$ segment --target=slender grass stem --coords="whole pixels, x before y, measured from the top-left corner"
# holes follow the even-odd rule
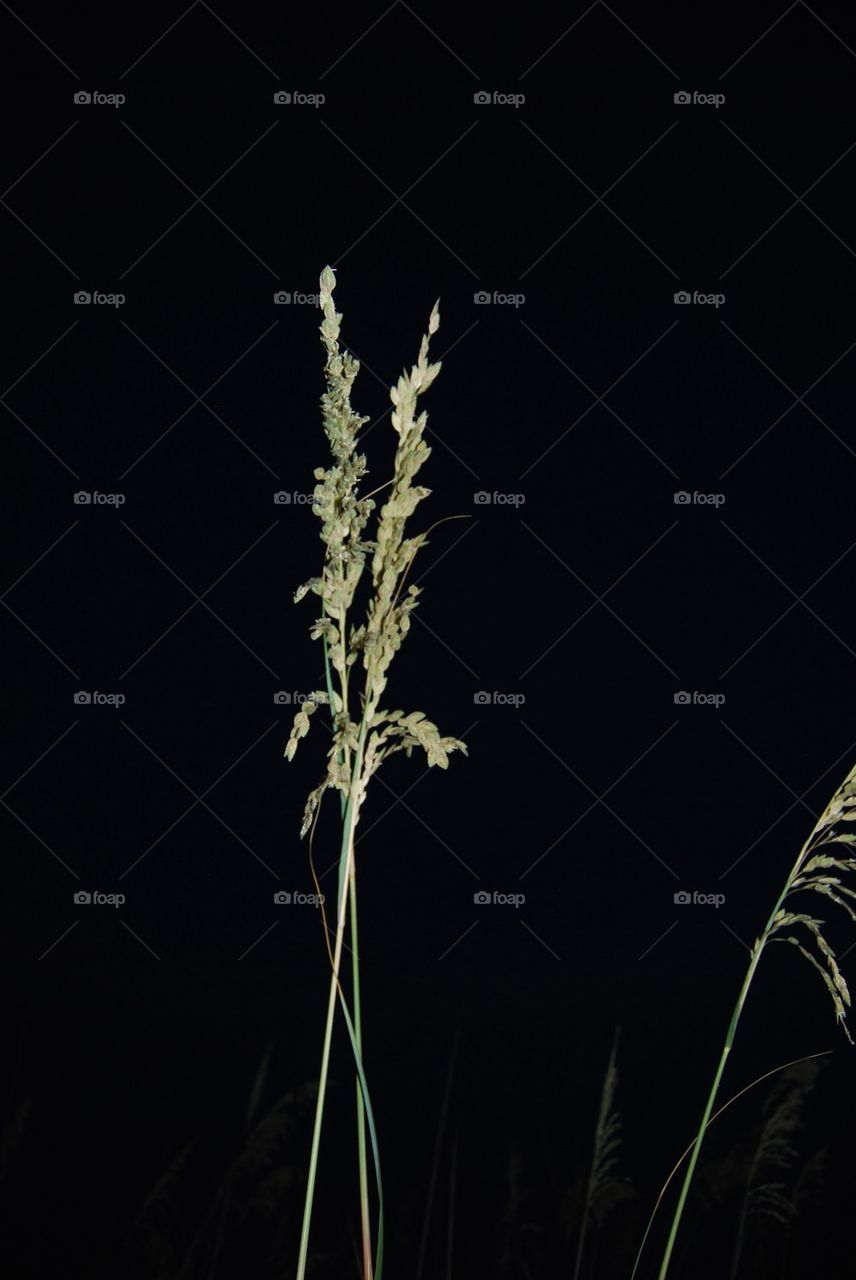
[[[297,1280],[304,1280],[320,1143],[320,1139],[327,1084],[332,1034],[344,934],[347,894],[342,893],[338,905],[336,937],[324,1037],[312,1143],[300,1243],[297,1272]],[[342,840],[342,855],[345,859],[347,872],[353,856],[353,813],[352,796],[346,807]]]
[[[687,1156],[694,1148],[695,1140],[692,1140],[687,1146],[672,1169],[659,1194],[649,1219],[636,1256],[630,1280],[635,1280],[641,1257],[659,1207],[668,1188]],[[735,1094],[708,1119],[708,1127],[736,1101],[751,1089],[773,1075],[795,1065],[828,1055],[833,1050],[827,1050],[787,1062],[763,1074]]]
[[[360,1193],[364,1276],[368,1280],[372,1280],[371,1231],[366,1153],[365,1110],[360,1079],[356,1076],[356,1094]],[[361,1003],[360,996],[359,951],[357,919],[356,872],[355,858],[351,858],[349,887],[352,952],[353,1012],[354,1029],[357,1051],[362,1059]]]
[[[856,859],[817,853],[818,848],[840,844],[851,848],[856,841],[855,835],[831,833],[838,821],[850,822],[856,820],[856,771],[855,767],[829,803],[802,847],[764,928],[751,950],[751,959],[736,1002],[677,1203],[657,1280],[665,1280],[690,1186],[713,1107],[751,984],[768,941],[786,941],[794,944],[820,973],[833,1000],[837,1020],[853,1044],[846,1025],[845,1006],[851,1004],[848,988],[820,928],[824,922],[806,914],[786,911],[783,904],[790,895],[808,890],[813,891],[842,906],[856,922],[856,913],[842,894],[856,899],[856,891],[842,885],[840,878],[826,873],[830,870],[854,872]],[[804,948],[796,936],[775,937],[782,929],[802,924],[814,939],[826,967]]]
[[[296,1280],[304,1280],[337,994],[346,1021],[358,1077],[357,1120],[364,1280],[381,1280],[384,1230],[382,1185],[376,1129],[362,1061],[363,1054],[354,835],[369,779],[387,757],[398,750],[424,749],[430,766],[447,767],[450,752],[468,748],[456,738],[443,737],[423,713],[379,710],[379,700],[387,684],[387,670],[409,629],[420,588],[410,585],[402,598],[404,579],[427,534],[404,539],[404,523],[430,491],[412,482],[431,452],[423,437],[428,413],[416,415],[417,399],[429,388],[442,366],[427,361],[430,337],[439,327],[438,303],[433,307],[415,366],[390,389],[392,426],[398,438],[392,479],[374,491],[391,490],[379,516],[375,540],[362,540],[374,503],[371,497],[358,498],[358,484],[366,470],[366,458],[357,452],[357,432],[368,419],[352,412],[349,395],[360,364],[338,346],[341,318],[331,301],[336,277],[329,266],[320,275],[321,335],[327,352],[327,393],[321,398],[323,423],[333,456],[332,467],[315,469],[314,512],[321,520],[326,552],[322,575],[303,584],[295,594],[295,603],[312,591],[322,599],[322,615],[311,627],[312,638],[324,641],[326,691],[315,692],[297,712],[284,755],[291,760],[319,702],[331,706],[334,737],[323,782],[309,794],[300,835],[315,827],[325,789],[339,789],[342,799],[342,838],[339,862],[335,947],[332,952],[322,894],[320,900],[325,937],[332,973]],[[373,592],[363,626],[348,631],[348,612],[370,555]],[[378,1194],[377,1254],[373,1272],[365,1124],[370,1134]],[[354,1017],[352,1021],[339,975],[348,904],[350,912]],[[348,674],[356,662],[365,670],[359,722],[350,715]],[[339,690],[335,690],[331,666],[339,677]],[[310,867],[317,886],[310,841]]]

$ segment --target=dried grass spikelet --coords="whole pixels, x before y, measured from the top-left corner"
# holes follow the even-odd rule
[[[856,872],[856,858],[827,853],[817,853],[818,849],[839,844],[846,847],[856,845],[856,834],[834,831],[839,822],[856,822],[856,767],[855,765],[822,814],[806,844],[786,886],[782,902],[796,893],[809,891],[819,894],[843,908],[856,922],[856,912],[848,899],[856,900],[856,891],[842,883],[841,876],[829,872]],[[821,927],[825,922],[808,914],[788,911],[782,906],[774,916],[763,940],[757,941],[786,941],[795,946],[820,974],[832,998],[836,1017],[851,1044],[853,1040],[846,1023],[846,1008],[852,1004],[848,987],[836,961],[835,954],[823,935]],[[794,925],[802,925],[812,936],[825,964],[803,946],[800,938],[791,933],[776,937],[780,932]]]
[[[340,688],[314,692],[297,713],[284,754],[291,761],[300,739],[308,733],[310,715],[321,702],[332,706],[334,726],[326,777],[307,799],[300,836],[308,830],[325,789],[333,786],[349,799],[353,782],[355,822],[369,781],[384,760],[397,751],[424,750],[429,766],[447,767],[449,752],[468,749],[460,739],[441,736],[437,727],[420,712],[379,710],[390,664],[408,632],[411,612],[417,607],[419,589],[411,584],[402,595],[404,579],[427,534],[404,538],[406,522],[430,490],[412,482],[432,451],[424,440],[427,412],[416,413],[418,397],[428,391],[442,365],[428,363],[429,338],[439,327],[438,302],[434,306],[415,366],[389,391],[394,410],[390,418],[398,438],[390,491],[378,517],[375,539],[363,537],[375,504],[371,498],[358,498],[358,487],[367,470],[366,457],[357,451],[357,433],[368,418],[354,413],[350,403],[351,388],[361,365],[349,353],[339,351],[340,316],[331,301],[336,278],[327,266],[319,279],[324,319],[320,327],[326,351],[327,392],[321,398],[323,423],[333,457],[332,467],[315,469],[314,512],[322,522],[321,537],[327,547],[321,576],[304,583],[295,594],[295,602],[312,592],[322,601],[322,615],[311,626],[312,639],[322,639]],[[370,555],[372,588],[364,625],[349,628],[348,612]],[[360,722],[350,716],[349,697],[354,665],[361,659],[363,674]],[[361,739],[365,743],[357,778],[351,776]]]

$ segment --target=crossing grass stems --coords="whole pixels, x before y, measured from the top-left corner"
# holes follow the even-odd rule
[[[384,761],[398,751],[424,750],[429,766],[447,767],[451,751],[468,751],[462,740],[443,736],[423,712],[381,709],[389,667],[408,632],[420,592],[416,584],[404,585],[417,552],[427,543],[427,532],[405,538],[405,525],[430,490],[413,482],[432,451],[424,440],[427,412],[416,413],[418,399],[430,388],[442,365],[427,360],[430,338],[439,328],[439,302],[434,305],[415,365],[390,390],[392,424],[397,436],[392,478],[371,539],[365,533],[376,504],[371,496],[358,497],[358,488],[367,471],[366,457],[357,451],[357,434],[368,419],[353,412],[349,398],[360,363],[338,345],[341,317],[332,303],[335,275],[328,265],[320,276],[321,334],[326,352],[327,391],[321,398],[322,420],[333,458],[330,468],[316,468],[312,511],[320,520],[325,552],[322,572],[295,591],[295,603],[312,594],[320,599],[321,611],[309,633],[323,644],[326,688],[314,691],[297,712],[284,755],[290,760],[309,729],[311,716],[320,704],[330,707],[333,731],[323,778],[307,799],[300,835],[315,827],[323,794],[330,788],[339,791],[342,827],[334,943],[331,951],[325,912],[323,916],[331,973],[319,1084],[296,1280],[304,1280],[337,995],[350,1037],[358,1077],[356,1093],[363,1267],[364,1280],[381,1280],[383,1253],[383,1196],[376,1128],[363,1065],[356,888],[355,835],[369,781]],[[371,1143],[378,1198],[377,1251],[373,1262],[366,1143],[366,1123]],[[340,982],[340,968],[349,906],[352,965],[352,1010]],[[355,626],[350,617],[358,584],[369,566],[372,586],[364,621]]]
[[[427,361],[430,337],[439,327],[438,303],[433,308],[416,364],[390,391],[397,442],[393,473],[372,540],[364,535],[375,505],[372,496],[358,497],[358,487],[367,470],[365,456],[357,452],[357,434],[367,418],[353,413],[349,397],[360,363],[338,347],[341,318],[332,304],[335,276],[328,265],[320,278],[321,333],[326,352],[327,393],[322,397],[322,419],[333,457],[332,467],[316,469],[313,511],[321,521],[325,555],[321,574],[300,586],[294,601],[314,593],[322,609],[309,634],[323,643],[326,687],[311,694],[296,715],[284,755],[291,761],[318,705],[330,707],[333,733],[324,776],[307,799],[300,836],[316,825],[322,797],[328,788],[339,791],[342,824],[334,946],[324,917],[325,936],[332,970],[296,1280],[304,1280],[334,1015],[338,997],[347,1026],[357,1071],[357,1115],[364,1280],[380,1280],[383,1254],[383,1194],[376,1130],[363,1066],[356,897],[355,833],[371,776],[396,751],[424,750],[429,764],[446,768],[451,751],[468,751],[464,742],[445,736],[422,713],[380,709],[389,667],[407,633],[420,589],[404,583],[416,555],[427,540],[427,533],[404,537],[406,522],[431,491],[412,482],[432,452],[424,440],[427,412],[416,413],[418,398],[428,390],[442,366]],[[794,895],[810,891],[841,907],[856,921],[856,892],[841,880],[856,871],[856,859],[850,855],[856,836],[838,825],[856,821],[856,770],[854,766],[825,809],[798,856],[761,934],[754,944],[695,1140],[671,1173],[690,1155],[660,1266],[659,1280],[666,1280],[677,1233],[703,1141],[752,980],[767,943],[784,941],[794,946],[820,975],[832,1000],[836,1019],[852,1044],[845,1017],[851,994],[822,930],[824,921],[789,904]],[[377,1252],[373,1263],[365,1125],[369,1127],[378,1197]],[[615,1140],[611,1079],[599,1130],[605,1166],[610,1166]],[[364,621],[355,627],[350,620],[356,589],[369,563],[372,591]],[[339,975],[349,906],[352,956],[352,1014]],[[634,1276],[655,1214],[651,1215],[633,1271]],[[741,1245],[739,1235],[732,1268],[737,1267]],[[595,1208],[587,1202],[584,1223]],[[803,944],[814,943],[816,955]]]

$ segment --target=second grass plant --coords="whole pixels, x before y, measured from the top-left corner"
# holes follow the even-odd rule
[[[313,692],[298,712],[284,753],[291,761],[318,705],[330,707],[333,731],[323,781],[308,795],[300,837],[314,827],[323,795],[328,788],[339,790],[342,824],[334,946],[331,950],[325,913],[323,919],[332,972],[296,1280],[304,1280],[337,993],[345,1018],[357,1070],[357,1109],[363,1268],[364,1280],[381,1280],[383,1252],[383,1212],[378,1145],[363,1064],[356,895],[355,833],[369,780],[386,758],[398,751],[424,750],[429,766],[447,767],[449,752],[468,749],[462,741],[442,735],[423,713],[380,709],[389,666],[407,633],[420,588],[404,584],[416,554],[427,540],[426,532],[404,538],[405,523],[430,490],[412,482],[432,451],[423,439],[428,413],[416,414],[418,397],[428,390],[442,366],[427,363],[429,340],[439,326],[438,303],[434,305],[416,364],[390,391],[397,444],[388,495],[381,509],[373,540],[364,535],[375,505],[371,496],[358,497],[358,487],[367,471],[366,457],[357,452],[357,434],[368,419],[352,412],[349,395],[360,365],[338,342],[341,319],[332,302],[335,275],[328,265],[320,277],[321,333],[326,352],[327,390],[321,400],[323,423],[332,454],[332,467],[316,469],[313,510],[322,523],[321,537],[326,547],[322,573],[297,589],[295,602],[311,593],[320,599],[321,614],[312,625],[311,637],[323,643],[326,689]],[[377,1253],[373,1264],[366,1152],[366,1118],[369,1125],[378,1191]],[[340,968],[348,904],[350,908],[353,1017],[340,982]],[[370,561],[372,590],[363,623],[355,626],[349,616],[363,572]]]

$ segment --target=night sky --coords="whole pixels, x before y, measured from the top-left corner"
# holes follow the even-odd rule
[[[324,549],[308,498],[330,452],[321,424],[320,271],[334,267],[342,343],[362,364],[352,395],[369,464],[364,493],[389,480],[395,445],[388,388],[414,363],[436,298],[441,317],[429,354],[443,369],[423,399],[431,456],[417,479],[431,489],[406,532],[436,525],[411,574],[423,593],[381,705],[419,712],[468,745],[443,771],[400,752],[372,779],[356,842],[365,1057],[385,1176],[388,1279],[572,1275],[576,1229],[557,1226],[588,1168],[604,1073],[616,1033],[621,1142],[615,1174],[636,1189],[593,1236],[582,1275],[626,1278],[655,1196],[698,1123],[751,948],[818,816],[856,761],[852,402],[856,365],[856,15],[830,3],[758,4],[728,20],[717,5],[431,8],[195,4],[2,8],[6,129],[2,180],[4,540],[4,783],[3,1244],[9,1276],[294,1276],[330,972],[318,908],[273,896],[315,892],[300,816],[325,767],[330,716],[319,710],[292,763],[283,754],[298,701],[324,681],[315,596],[293,603],[295,589],[321,571]],[[790,947],[769,947],[750,992],[719,1102],[786,1062],[829,1050],[808,1101],[787,1186],[815,1150],[830,1147],[825,1191],[790,1241],[790,1270],[757,1260],[754,1276],[850,1275],[844,1225],[853,1198],[854,1058],[821,977]],[[312,1242],[316,1277],[360,1275],[353,1061],[342,1016],[336,1025]],[[239,1222],[240,1179],[212,1262],[217,1216],[205,1217],[241,1141],[249,1094],[267,1053],[259,1115],[292,1091],[291,1123],[271,1155],[279,1200]],[[728,1276],[742,1187],[728,1203],[686,1220],[677,1276]],[[703,1162],[756,1138],[770,1081],[750,1091],[712,1128]],[[328,902],[336,897],[339,797],[326,796],[312,851]],[[856,979],[856,927],[836,905],[811,895],[845,975]],[[157,1214],[162,1266],[133,1223],[164,1170],[194,1141]],[[663,1234],[655,1232],[641,1275],[656,1275]],[[421,1236],[435,1159],[437,1180],[421,1265]]]

